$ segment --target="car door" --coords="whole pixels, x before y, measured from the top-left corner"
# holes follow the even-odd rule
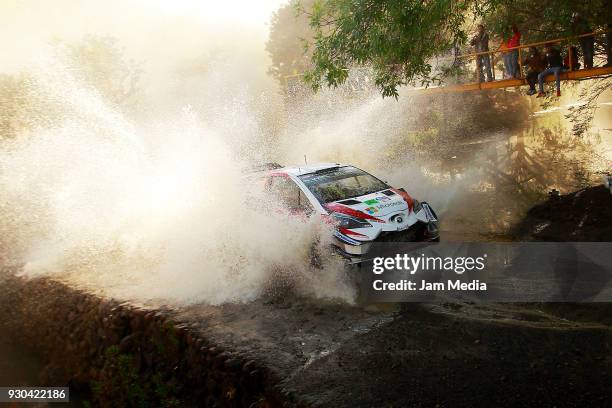
[[[270,177],[269,190],[271,194],[282,206],[282,210],[287,211],[292,215],[305,216],[309,216],[314,210],[314,209],[308,199],[294,181],[289,177],[285,175],[274,175]]]

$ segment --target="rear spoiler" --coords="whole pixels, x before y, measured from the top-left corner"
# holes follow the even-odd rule
[[[322,174],[328,172],[334,171],[342,167],[347,167],[345,166],[341,166],[340,164],[336,164],[336,166],[326,168],[318,170],[310,174]]]
[[[266,171],[275,170],[283,167],[283,166],[275,162],[268,162],[270,163],[265,163],[258,165],[252,166],[245,169],[244,168],[244,173],[253,173]]]

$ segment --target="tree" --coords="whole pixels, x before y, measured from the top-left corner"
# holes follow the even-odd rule
[[[272,63],[269,72],[271,74],[282,83],[287,77],[300,74],[311,68],[310,55],[305,49],[305,43],[312,41],[312,31],[309,25],[309,21],[306,15],[299,13],[297,0],[292,1],[278,9],[272,16],[269,39],[266,44],[266,50],[272,59]],[[314,0],[304,0],[300,6],[312,7]]]
[[[317,90],[324,82],[329,86],[337,86],[345,81],[350,67],[356,65],[366,65],[372,68],[376,85],[384,96],[397,96],[397,88],[418,79],[423,84],[441,81],[440,73],[432,69],[431,58],[452,50],[454,45],[464,43],[467,37],[462,27],[465,21],[470,2],[460,2],[453,0],[434,0],[425,2],[418,0],[317,0],[310,10],[304,9],[310,18],[310,24],[314,32],[312,57],[313,69],[306,73],[305,80]]]
[[[483,21],[492,32],[499,35],[509,34],[509,28],[511,24],[517,24],[523,36],[523,43],[530,42],[536,42],[574,35],[571,29],[570,21],[573,13],[578,12],[584,19],[588,21],[593,29],[605,29],[607,24],[612,18],[612,14],[609,4],[609,0],[591,0],[587,2],[577,2],[573,0],[543,0],[539,1],[529,0],[515,0],[511,1],[498,1],[489,3],[489,8],[482,13]]]
[[[69,64],[74,68],[74,72],[84,83],[93,87],[109,102],[124,107],[128,107],[134,103],[139,93],[138,85],[141,75],[141,71],[135,63],[126,59],[115,38],[102,36],[87,36],[82,41],[66,45],[67,52],[66,57],[70,60]]]

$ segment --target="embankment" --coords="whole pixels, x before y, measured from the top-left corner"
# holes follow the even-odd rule
[[[515,227],[514,234],[516,240],[557,242],[562,241],[585,242],[608,242],[612,240],[612,195],[607,187],[601,185],[582,189],[562,196],[553,196],[544,202],[532,207],[522,221]]]
[[[413,305],[399,310],[390,306],[370,312],[341,303],[323,302],[289,296],[218,306],[198,305],[172,310],[146,310],[97,298],[49,280],[25,280],[8,276],[0,287],[1,330],[10,330],[15,338],[47,360],[41,384],[67,384],[97,406],[141,406],[256,407],[301,406],[334,407],[409,406],[421,407],[540,406],[574,407],[603,406],[610,397],[612,334],[611,327],[592,314],[575,319],[570,314],[547,312],[541,305],[447,303]],[[609,316],[611,304],[601,304],[598,311]],[[574,312],[578,305],[567,305]]]
[[[96,406],[233,406],[294,406],[276,385],[278,381],[270,372],[256,363],[224,350],[204,337],[193,333],[188,325],[172,320],[170,311],[141,309],[111,300],[104,300],[48,279],[27,280],[15,277],[6,269],[0,278],[0,330],[8,331],[14,341],[38,354],[46,365],[40,376],[41,385],[55,386],[66,385],[86,396]]]

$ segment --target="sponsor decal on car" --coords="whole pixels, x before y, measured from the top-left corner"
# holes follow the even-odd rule
[[[404,203],[400,201],[396,201],[391,203],[383,204],[377,206],[378,209],[381,209],[394,206],[400,205],[404,205]]]
[[[369,207],[364,210],[371,215],[372,215],[378,212],[378,209],[375,207]]]
[[[392,199],[386,196],[379,196],[381,197],[376,197],[376,201],[377,199],[380,202],[384,202],[389,201]]]
[[[370,199],[363,202],[366,203],[364,204],[371,205],[378,204],[379,203],[378,199]]]

